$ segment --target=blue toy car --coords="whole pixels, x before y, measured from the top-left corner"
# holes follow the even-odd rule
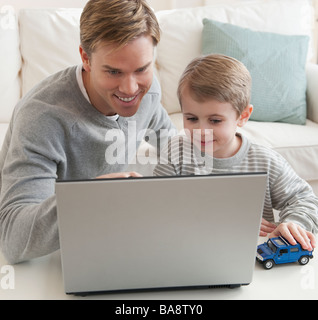
[[[302,265],[306,265],[313,256],[313,251],[303,250],[300,244],[292,245],[283,237],[279,237],[275,238],[272,238],[257,247],[257,254],[256,259],[263,265],[266,270],[270,269],[276,264],[281,264],[290,263],[298,261]]]

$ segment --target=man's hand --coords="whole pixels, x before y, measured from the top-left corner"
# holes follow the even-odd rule
[[[119,173],[113,173],[97,177],[96,179],[110,179],[121,178],[138,177],[142,177],[142,175],[136,172],[123,172]]]
[[[291,245],[295,245],[297,240],[305,251],[306,250],[312,251],[316,246],[316,241],[315,237],[311,232],[307,231],[297,224],[292,222],[287,222],[289,223],[281,223],[269,236],[269,238],[277,237],[279,236],[283,236]]]

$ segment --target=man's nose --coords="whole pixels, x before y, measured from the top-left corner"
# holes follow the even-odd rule
[[[132,96],[136,94],[138,90],[138,83],[134,75],[126,75],[122,80],[119,87],[120,92],[128,96]]]

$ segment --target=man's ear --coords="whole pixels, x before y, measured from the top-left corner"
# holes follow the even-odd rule
[[[82,61],[84,70],[87,72],[90,72],[91,68],[90,70],[90,59],[88,55],[84,50],[82,46],[80,44],[79,49],[80,54]]]
[[[238,120],[238,125],[239,127],[243,127],[246,124],[250,117],[253,111],[253,105],[248,105],[243,111],[240,116]]]

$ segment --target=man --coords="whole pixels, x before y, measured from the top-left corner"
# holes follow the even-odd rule
[[[144,0],[92,0],[87,3],[82,13],[80,25],[81,38],[80,53],[83,64],[69,68],[47,78],[30,91],[16,106],[0,155],[1,185],[0,210],[0,226],[1,248],[9,263],[16,263],[48,254],[59,248],[55,192],[54,188],[56,179],[66,180],[138,176],[135,172],[124,172],[132,156],[127,150],[137,150],[140,141],[131,141],[129,128],[134,128],[137,133],[148,128],[157,134],[162,129],[172,129],[173,127],[167,114],[160,104],[161,95],[158,81],[153,75],[154,49],[160,39],[159,25],[153,12]],[[106,138],[110,130],[123,133],[123,161],[109,163],[107,155],[112,142]]]

